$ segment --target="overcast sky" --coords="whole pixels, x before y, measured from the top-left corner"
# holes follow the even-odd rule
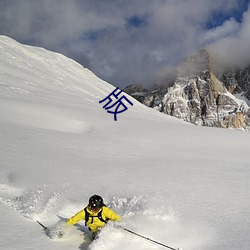
[[[141,83],[147,86],[164,78],[169,70],[180,62],[184,58],[201,48],[210,46],[223,63],[250,63],[250,15],[249,0],[0,0],[0,34],[9,36],[22,43],[39,46],[62,53],[76,60],[103,79],[121,88],[132,83]]]

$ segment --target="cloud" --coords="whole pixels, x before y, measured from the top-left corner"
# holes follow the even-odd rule
[[[0,33],[10,36],[19,41],[44,47],[48,49],[60,52],[78,61],[102,78],[119,87],[123,87],[131,83],[142,83],[147,86],[151,85],[155,82],[164,80],[168,72],[183,59],[199,49],[212,44],[214,51],[220,52],[223,46],[231,48],[239,43],[243,45],[243,48],[247,48],[247,43],[243,44],[245,39],[249,39],[248,13],[246,12],[241,23],[232,14],[241,7],[238,0],[199,0],[182,0],[178,1],[172,0],[127,0],[104,0],[51,0],[37,1],[29,0],[15,1],[1,0],[0,5]],[[219,24],[213,17],[220,15],[226,20]],[[208,29],[208,24],[214,21],[213,29]]]
[[[203,44],[210,44],[214,42],[218,41],[233,34],[237,33],[240,27],[240,25],[233,17],[225,21],[222,25],[212,29],[204,31],[204,32],[200,39],[200,43]]]
[[[237,24],[239,26],[235,29],[231,29],[233,30],[225,36],[220,39],[215,40],[214,42],[210,44],[210,50],[213,54],[217,63],[224,65],[226,67],[244,67],[250,64],[250,55],[249,57],[250,45],[249,41],[250,39],[250,9],[243,14],[242,22]],[[219,28],[221,29],[227,29],[226,24]]]

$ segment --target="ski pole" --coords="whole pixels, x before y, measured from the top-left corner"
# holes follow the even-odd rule
[[[43,230],[48,230],[48,228],[42,224],[42,223],[37,220],[37,223],[43,227],[45,229]]]
[[[167,248],[173,250],[181,250],[178,248],[174,248],[166,245],[157,241],[156,241],[144,236],[130,230],[125,228],[121,228],[124,230],[130,233],[145,239],[152,242]]]

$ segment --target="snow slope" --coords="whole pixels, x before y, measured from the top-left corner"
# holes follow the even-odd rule
[[[148,108],[127,96],[134,105],[128,106],[128,110],[118,115],[115,122],[113,115],[106,112],[99,102],[116,88],[98,78],[91,72],[75,62],[61,55],[39,48],[22,45],[7,37],[0,36],[0,198],[1,224],[0,249],[81,249],[100,250],[109,249],[132,250],[141,249],[146,250],[163,249],[157,245],[109,225],[102,232],[99,239],[91,244],[83,232],[85,229],[83,223],[68,230],[63,239],[51,239],[45,235],[37,220],[52,228],[59,220],[58,215],[67,218],[79,211],[87,204],[89,196],[96,193],[102,195],[107,205],[113,209],[123,217],[122,226],[172,247],[180,247],[186,250],[221,250],[250,249],[250,203],[249,199],[250,191],[249,145],[250,137],[248,132],[199,127],[191,125]]]

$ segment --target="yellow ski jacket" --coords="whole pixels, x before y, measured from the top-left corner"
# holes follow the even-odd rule
[[[103,222],[109,220],[121,222],[121,217],[112,210],[109,208],[105,206],[103,206],[99,211],[95,212],[91,211],[88,207],[85,208],[89,214],[89,216],[88,221],[85,221],[86,224],[92,233],[95,233],[107,223]],[[83,209],[73,216],[67,221],[67,225],[68,224],[74,225],[75,224],[81,220],[85,220],[85,210]],[[103,221],[98,218],[98,216],[100,213],[101,210],[101,217],[103,220],[105,221]]]

